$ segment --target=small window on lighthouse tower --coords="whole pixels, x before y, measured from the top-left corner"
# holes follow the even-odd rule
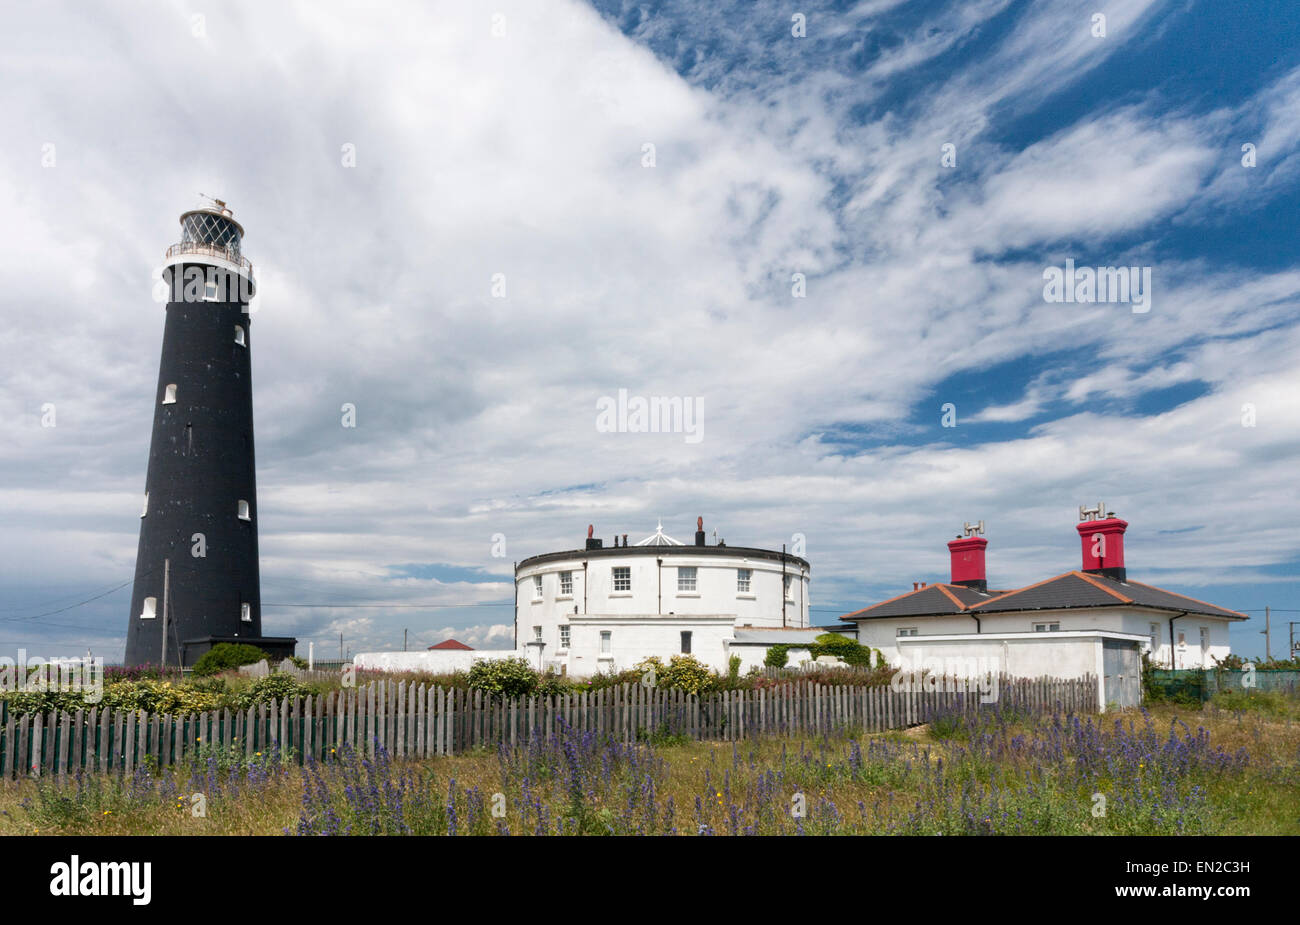
[[[142,614],[140,615],[141,619],[153,619],[156,615],[156,597],[146,597],[143,602]]]
[[[147,515],[149,495],[147,491],[144,497],[144,502],[140,516],[143,518]]]
[[[219,290],[218,283],[212,279],[205,282],[204,293],[204,301],[218,301],[219,295]]]
[[[234,342],[238,345],[246,345],[246,340],[245,329],[240,325],[235,325]]]
[[[246,622],[252,622],[251,605],[247,603],[243,603],[241,606],[241,621]]]
[[[247,500],[238,500],[238,518],[247,521],[251,520],[249,504]]]
[[[163,404],[171,404],[176,402],[177,384],[167,384],[165,390]]]

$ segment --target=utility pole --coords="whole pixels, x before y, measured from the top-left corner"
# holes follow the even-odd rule
[[[1271,661],[1271,608],[1266,605],[1265,612],[1266,619],[1265,628],[1262,632],[1266,637],[1266,661]]]
[[[167,663],[167,645],[169,610],[168,606],[169,596],[169,575],[170,561],[168,557],[164,559],[164,578],[163,601],[161,667],[165,670]]]
[[[408,630],[404,628],[404,635],[403,650],[404,652],[408,651]]]
[[[340,632],[339,637],[339,655],[340,661],[344,661],[344,651],[343,634],[344,633]]]

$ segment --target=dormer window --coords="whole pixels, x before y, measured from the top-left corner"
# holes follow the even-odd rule
[[[248,501],[240,499],[237,504],[237,515],[239,519],[246,521],[251,521],[250,509]]]
[[[176,403],[177,385],[173,383],[165,385],[163,404],[171,404]]]
[[[236,345],[246,346],[246,335],[244,327],[240,325],[235,325],[234,334],[234,341]]]

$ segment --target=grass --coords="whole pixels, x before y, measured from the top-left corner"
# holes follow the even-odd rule
[[[0,784],[0,834],[462,834],[1300,834],[1300,710],[1295,701],[1256,695],[1221,699],[1203,712],[1171,707],[1099,717],[940,716],[928,726],[876,735],[766,738],[736,743],[689,742],[649,732],[638,745],[623,746],[576,733],[550,743],[406,763],[349,755],[306,769],[283,765],[270,754],[246,763],[211,754],[180,772],[142,770],[133,780],[87,777],[58,784],[32,780]]]

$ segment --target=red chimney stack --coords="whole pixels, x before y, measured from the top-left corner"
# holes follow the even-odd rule
[[[948,543],[951,557],[951,583],[966,586],[982,592],[987,590],[985,563],[985,551],[988,541],[978,534],[983,534],[984,524],[981,520],[977,525],[964,524],[964,533]]]
[[[1101,575],[1122,582],[1126,581],[1126,573],[1124,553],[1124,536],[1129,523],[1116,517],[1113,512],[1106,512],[1104,504],[1100,503],[1094,508],[1079,507],[1080,522],[1076,527],[1081,539],[1082,553],[1082,571]]]

